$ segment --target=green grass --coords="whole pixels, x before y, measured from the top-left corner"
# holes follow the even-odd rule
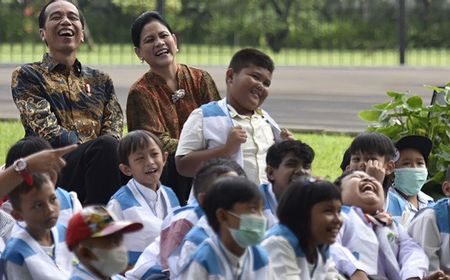
[[[265,51],[274,59],[276,65],[303,65],[326,66],[395,66],[400,64],[397,49],[375,50],[325,50],[303,49],[284,49],[278,53],[274,53],[267,49],[261,48]],[[109,64],[116,65],[139,64],[140,62],[134,53],[131,42],[130,44],[99,44],[90,52],[84,44],[81,48],[78,57],[83,63],[92,64]],[[180,46],[180,51],[177,56],[177,62],[197,65],[227,65],[232,55],[240,47],[214,46],[184,44]],[[18,43],[10,44],[4,43],[0,45],[0,63],[25,63],[40,60],[46,49],[44,44]],[[407,51],[406,56],[407,65],[416,66],[448,66],[450,63],[450,49],[413,49]]]
[[[333,181],[341,172],[339,168],[343,153],[350,143],[353,137],[345,135],[323,134],[297,133],[296,132],[295,137],[310,145],[314,150],[316,155],[312,166],[313,174],[317,176],[323,176]],[[7,151],[11,145],[24,136],[24,131],[20,121],[0,121],[0,166],[4,163]]]

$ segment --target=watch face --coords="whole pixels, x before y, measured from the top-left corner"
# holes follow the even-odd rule
[[[15,162],[15,167],[16,171],[22,171],[26,169],[27,165],[25,160],[24,159],[20,159]]]

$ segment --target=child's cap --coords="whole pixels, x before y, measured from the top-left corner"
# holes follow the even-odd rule
[[[432,141],[428,138],[424,136],[414,135],[409,135],[403,137],[395,143],[395,147],[396,147],[398,151],[409,148],[414,149],[420,152],[424,158],[425,162],[427,162],[430,153],[432,148]]]
[[[125,233],[140,230],[143,226],[143,224],[138,222],[120,221],[115,220],[105,207],[98,205],[91,206],[87,206],[77,213],[73,215],[68,224],[66,235],[66,240],[69,250],[72,250],[81,241],[91,238],[107,236],[119,232]]]

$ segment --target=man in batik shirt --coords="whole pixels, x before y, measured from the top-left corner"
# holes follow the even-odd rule
[[[39,16],[40,36],[49,49],[41,62],[30,63],[17,68],[12,75],[12,95],[19,112],[26,135],[36,135],[48,140],[54,148],[73,144],[80,144],[76,150],[65,157],[67,164],[60,174],[58,185],[68,190],[77,192],[81,202],[85,204],[100,203],[106,204],[110,197],[122,183],[117,160],[117,143],[122,134],[123,122],[123,114],[114,91],[113,83],[107,74],[83,65],[76,58],[78,48],[84,39],[84,20],[77,7],[71,1],[51,1],[43,7]]]

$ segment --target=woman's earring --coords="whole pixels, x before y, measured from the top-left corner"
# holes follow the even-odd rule
[[[177,54],[179,51],[178,47],[176,50]]]
[[[145,60],[144,59],[142,56],[140,59],[141,60],[141,64],[143,64]]]

